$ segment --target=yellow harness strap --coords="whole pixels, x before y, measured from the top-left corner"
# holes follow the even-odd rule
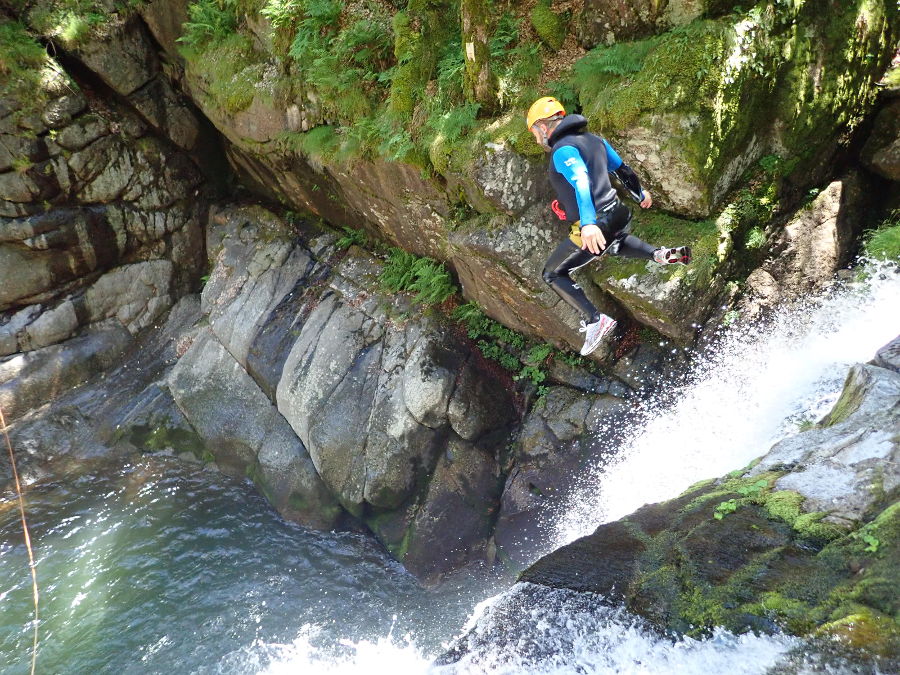
[[[573,222],[570,229],[569,239],[576,245],[580,248],[583,246],[582,242],[580,226],[580,220]]]

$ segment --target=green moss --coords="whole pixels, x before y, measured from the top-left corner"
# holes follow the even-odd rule
[[[700,20],[651,39],[596,48],[576,64],[572,84],[589,119],[611,135],[638,124],[651,127],[667,113],[692,114],[695,124],[669,130],[667,139],[701,182],[712,186],[725,170],[733,170],[733,160],[745,152],[752,138],[776,118],[784,121],[778,131],[789,158],[806,160],[794,167],[796,172],[807,168],[821,141],[854,124],[872,101],[873,83],[887,65],[897,38],[896,10],[886,10],[885,4],[861,0],[843,4],[839,11],[822,13],[811,3],[779,3],[715,20]],[[891,11],[895,18],[887,19],[885,11]],[[748,243],[758,243],[758,235]]]
[[[32,6],[25,15],[26,21],[32,28],[43,36],[55,42],[59,42],[69,49],[77,48],[88,40],[102,35],[112,15],[127,16],[132,14],[143,4],[143,0],[117,0],[111,4],[95,0],[45,0]]]
[[[576,64],[574,69],[581,103],[587,116],[603,127],[623,129],[635,123],[643,112],[676,107],[682,104],[708,98],[715,90],[716,82],[727,47],[727,29],[719,22],[699,21],[663,35],[632,43],[625,43],[595,49]]]
[[[841,395],[830,411],[820,422],[820,426],[824,428],[830,427],[843,422],[849,418],[862,404],[865,393],[865,388],[853,383],[853,371],[851,371],[846,378]]]
[[[874,612],[864,607],[857,612],[823,625],[816,631],[816,635],[830,637],[853,649],[862,650],[866,653],[889,659],[900,658],[900,629],[896,621],[887,616]]]
[[[872,258],[882,260],[900,260],[900,209],[895,209],[879,228],[868,235],[865,245],[865,254]]]
[[[559,50],[565,39],[567,30],[565,19],[551,10],[550,0],[539,0],[532,10],[530,17],[532,25],[540,39],[549,47],[554,50]]]
[[[395,559],[402,562],[408,551],[415,529],[414,522],[407,519],[407,514],[397,511],[392,511],[371,515],[366,520],[366,524],[370,529],[385,546]]]
[[[783,490],[772,493],[766,497],[764,504],[764,508],[771,517],[779,519],[789,524],[793,525],[794,521],[800,516],[802,512],[801,508],[806,497],[796,492],[788,490]]]
[[[897,42],[896,7],[888,9],[889,3],[855,0],[835,6],[834,11],[822,12],[812,2],[801,6],[794,21],[785,33],[784,50],[787,57],[782,82],[773,105],[778,117],[785,122],[782,143],[790,153],[814,159],[805,152],[845,127],[854,125],[871,103],[876,92],[875,83],[890,62],[892,48],[888,46]]]
[[[435,68],[439,51],[432,48],[442,30],[444,21],[439,13],[432,10],[423,10],[411,13],[411,9],[406,12],[398,12],[393,19],[395,67],[391,78],[389,103],[388,108],[394,114],[409,118],[424,96],[426,86]]]
[[[43,102],[47,101],[47,95],[42,84],[42,75],[50,67],[51,62],[45,49],[39,44],[22,23],[16,21],[0,22],[0,80],[0,95],[13,98],[27,105],[29,111],[39,110]]]
[[[267,500],[272,501],[272,495],[268,490],[262,475],[261,468],[258,461],[248,462],[245,467],[244,472],[246,477],[257,485],[263,492],[267,499]]]
[[[203,458],[208,451],[202,439],[195,433],[188,429],[180,427],[172,427],[165,424],[160,424],[154,427],[138,425],[121,430],[114,440],[124,439],[142,451],[147,452],[157,452],[170,448],[177,453],[190,452],[198,458]]]
[[[693,585],[681,594],[677,607],[679,616],[692,627],[686,631],[689,635],[703,635],[710,627],[723,625],[728,622],[728,614],[718,598],[715,587],[703,587],[699,585]]]
[[[716,254],[718,243],[718,234],[715,224],[709,220],[696,221],[680,218],[658,211],[644,211],[637,208],[633,219],[634,235],[655,246],[667,246],[688,245],[692,247],[693,263],[686,267],[674,265],[656,269],[656,273],[667,279],[677,278],[692,286],[703,286],[707,284],[717,263]],[[609,256],[604,258],[597,270],[599,278],[607,277],[622,279],[645,272],[647,265],[646,261]]]
[[[263,56],[254,49],[251,38],[241,34],[232,34],[223,39],[211,42],[202,49],[183,47],[181,51],[191,72],[205,82],[207,95],[215,105],[230,113],[237,113],[249,107],[253,101],[255,95],[262,92],[256,86],[263,78],[264,69]]]
[[[740,610],[775,621],[793,634],[802,635],[807,633],[814,628],[816,624],[811,615],[809,603],[799,600],[787,597],[778,592],[770,591],[760,595],[759,601],[742,606]]]
[[[691,494],[692,493],[707,487],[714,485],[716,479],[706,479],[698,482],[692,485],[679,495],[679,497],[683,497]]]
[[[713,501],[723,501],[726,497],[734,499],[737,507],[750,503],[762,503],[771,486],[782,473],[776,472],[767,472],[754,477],[742,478],[743,470],[735,476],[733,471],[728,479],[718,484],[716,488],[700,494],[680,509],[681,513],[688,513],[703,507]],[[715,480],[708,483],[710,487],[717,484]]]

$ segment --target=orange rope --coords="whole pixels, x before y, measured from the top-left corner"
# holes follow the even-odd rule
[[[6,440],[16,488],[25,542],[28,554],[32,580],[34,607],[34,635],[31,668],[31,675],[34,675],[35,671],[38,641],[38,624],[39,620],[38,603],[39,598],[35,564],[31,542],[25,514],[24,502],[18,473],[16,467],[13,450],[4,416],[0,407],[0,424]]]

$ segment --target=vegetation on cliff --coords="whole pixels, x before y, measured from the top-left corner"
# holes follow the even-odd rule
[[[56,80],[59,76],[45,50],[20,21],[5,21],[0,23],[0,88],[0,98],[10,100],[28,100],[31,105],[19,111],[20,115],[36,112],[48,97],[47,87],[44,86],[44,80]]]
[[[888,46],[898,30],[897,7],[873,0],[859,0],[828,12],[818,12],[812,3],[759,2],[748,9],[718,12],[645,39],[597,47],[571,63],[581,50],[574,44],[559,54],[569,26],[548,2],[494,5],[484,21],[491,31],[484,57],[496,82],[496,100],[489,105],[465,85],[467,54],[462,35],[464,7],[454,0],[415,0],[400,8],[372,1],[341,4],[331,0],[274,0],[243,3],[221,0],[200,0],[192,4],[182,40],[189,64],[216,80],[214,69],[237,84],[250,64],[272,61],[277,69],[269,91],[278,90],[282,103],[311,107],[318,116],[294,139],[292,147],[329,159],[365,156],[412,162],[443,175],[468,166],[473,150],[489,140],[511,142],[519,152],[537,152],[521,124],[521,112],[536,95],[553,92],[572,110],[581,109],[597,127],[615,138],[637,125],[660,124],[663,115],[686,114],[693,124],[662,129],[692,172],[712,191],[723,171],[727,173],[755,134],[774,132],[789,158],[802,157],[816,146],[809,142],[853,125],[873,98],[874,85],[890,58]],[[255,44],[253,57],[244,50],[224,49],[237,35],[247,36]],[[223,92],[218,104],[231,111],[249,103]],[[323,123],[331,129],[308,138],[311,129]],[[267,20],[269,28],[259,28],[258,18]],[[778,119],[778,130],[765,128]],[[252,97],[253,86],[243,88]]]

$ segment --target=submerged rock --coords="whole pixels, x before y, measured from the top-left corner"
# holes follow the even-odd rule
[[[67,390],[87,381],[96,373],[109,369],[115,364],[131,341],[131,335],[121,326],[111,326],[106,329],[71,339],[63,343],[20,354],[0,362],[0,404],[8,421],[14,421],[29,411],[37,409],[52,401]]]

